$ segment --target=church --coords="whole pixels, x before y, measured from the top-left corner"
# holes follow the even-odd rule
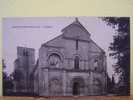
[[[27,55],[30,62],[27,66],[30,65],[28,69],[24,69],[27,74],[25,72],[25,79],[24,77],[25,82],[23,82],[23,83],[25,89],[24,91],[31,91],[38,95],[39,96],[72,96],[76,95],[80,96],[99,95],[104,95],[106,94],[107,82],[107,71],[106,56],[105,51],[101,48],[91,39],[91,35],[86,28],[82,25],[78,19],[77,17],[73,22],[61,30],[62,34],[51,40],[41,45],[40,49],[39,50],[39,57],[35,65],[34,62],[35,62],[34,55],[34,50],[30,48],[25,50],[29,51],[23,54]],[[17,70],[18,63],[16,59],[15,65]],[[23,51],[23,48],[19,48],[22,49],[18,51]],[[22,61],[26,59],[22,59]],[[22,66],[21,69],[23,69]],[[28,53],[29,52],[30,56]]]

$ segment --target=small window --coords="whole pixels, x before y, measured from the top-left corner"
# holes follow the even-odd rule
[[[28,54],[29,56],[28,51],[24,50],[23,52],[23,56],[28,56]]]
[[[76,40],[76,50],[78,50],[78,40]]]
[[[77,55],[74,60],[74,67],[75,69],[79,69],[79,57]]]
[[[98,60],[96,58],[94,61],[94,67],[98,67]]]

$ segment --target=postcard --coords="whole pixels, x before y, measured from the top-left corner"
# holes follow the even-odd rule
[[[73,17],[15,17],[11,17],[3,18],[2,22],[3,34],[2,41],[3,39],[3,54],[2,58],[3,74],[3,95],[6,96],[95,96],[99,95],[106,96],[130,95],[130,17],[103,17],[75,16]]]

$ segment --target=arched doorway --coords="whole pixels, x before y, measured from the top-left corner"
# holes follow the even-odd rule
[[[74,82],[73,85],[73,95],[80,95],[80,84],[78,82]]]
[[[73,78],[72,83],[72,94],[75,95],[79,95],[83,93],[84,91],[84,86],[85,86],[83,78],[79,77],[75,77],[77,78]]]

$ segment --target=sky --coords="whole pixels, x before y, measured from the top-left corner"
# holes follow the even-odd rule
[[[25,47],[34,48],[35,50],[35,54],[36,60],[38,57],[38,51],[42,44],[62,34],[61,31],[63,28],[75,21],[75,17],[27,17],[19,18],[15,17],[17,18],[3,18],[3,24],[2,22],[3,28],[3,58],[7,67],[6,69],[5,69],[8,74],[12,73],[14,69],[14,61],[17,57],[16,52],[17,54],[17,46],[21,46]],[[114,64],[114,60],[110,57],[109,56],[109,50],[108,48],[113,40],[113,36],[115,32],[115,30],[111,27],[109,26],[99,18],[97,17],[78,17],[78,19],[82,25],[86,28],[91,35],[92,40],[93,40],[104,50],[105,50],[107,58],[107,71],[110,77],[113,73],[112,63],[113,64]]]

